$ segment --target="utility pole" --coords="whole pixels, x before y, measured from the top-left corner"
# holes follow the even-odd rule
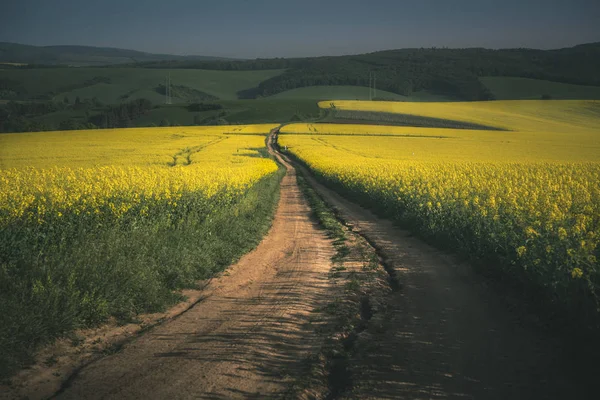
[[[374,75],[373,90],[374,93],[373,97],[375,98],[377,97],[376,92],[376,74],[374,71]]]
[[[369,75],[369,101],[373,100],[372,99],[372,73],[370,70]]]
[[[171,93],[171,87],[170,72],[166,78],[165,93],[165,103],[168,104],[172,104]]]

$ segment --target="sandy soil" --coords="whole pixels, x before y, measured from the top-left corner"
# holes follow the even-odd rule
[[[375,337],[368,351],[364,351],[351,361],[355,389],[346,398],[367,399],[433,399],[444,398],[497,399],[575,399],[597,398],[596,384],[599,359],[581,344],[540,327],[535,316],[509,303],[504,293],[500,293],[479,276],[468,266],[426,244],[398,227],[349,201],[310,178],[311,184],[353,229],[363,235],[376,246],[388,265],[397,272],[400,288],[388,301],[389,311],[385,332]]]
[[[184,398],[222,399],[237,398],[266,398],[279,397],[304,367],[302,362],[319,348],[322,340],[315,331],[324,322],[312,311],[327,299],[329,283],[327,277],[333,252],[330,242],[310,217],[310,210],[297,185],[294,168],[287,164],[288,172],[282,182],[280,201],[271,230],[258,247],[230,268],[222,277],[212,280],[204,291],[204,299],[179,317],[152,330],[125,347],[123,351],[93,363],[78,373],[56,398],[63,399],[144,398],[149,399]]]

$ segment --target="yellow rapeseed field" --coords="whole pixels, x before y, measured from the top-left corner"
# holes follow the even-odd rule
[[[492,256],[511,274],[526,277],[555,297],[566,303],[581,301],[582,297],[593,298],[597,307],[600,294],[600,269],[598,265],[600,234],[600,115],[595,113],[598,102],[537,102],[435,103],[335,102],[337,107],[407,113],[500,126],[511,131],[488,131],[424,128],[313,124],[293,124],[282,131],[305,134],[280,135],[280,142],[331,185],[393,218],[411,226],[427,236],[450,243],[473,255],[488,259]]]
[[[0,138],[0,375],[17,370],[30,361],[39,346],[79,328],[95,326],[112,317],[124,322],[141,313],[161,311],[181,299],[180,289],[195,287],[198,280],[208,279],[251,249],[266,232],[276,203],[279,178],[278,167],[265,153],[265,136],[276,124],[237,126],[145,128],[2,134]]]
[[[224,196],[233,196],[278,168],[272,160],[259,157],[256,149],[264,147],[264,137],[255,134],[266,133],[276,125],[251,125],[231,127],[175,127],[5,134],[0,137],[0,225],[23,219],[42,223],[49,217],[55,218],[70,214],[96,214],[120,216],[132,211],[145,214],[158,203],[176,207],[178,199],[187,194],[195,193],[207,199],[218,193]],[[233,135],[234,131],[246,135]]]
[[[368,111],[405,114],[467,122],[496,127],[514,131],[549,132],[567,132],[593,129],[597,124],[600,111],[600,101],[594,100],[562,100],[558,101],[516,100],[477,102],[448,102],[440,103],[408,102],[354,101],[345,100],[341,101],[327,101],[319,102],[320,108],[330,108],[332,103],[336,109],[343,110]]]

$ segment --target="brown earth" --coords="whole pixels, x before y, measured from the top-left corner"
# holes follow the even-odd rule
[[[316,181],[305,168],[298,166],[314,188],[347,224],[374,244],[399,283],[399,288],[389,298],[384,332],[372,337],[368,349],[359,349],[349,362],[354,389],[340,397],[351,399],[439,399],[447,398],[479,399],[598,399],[597,384],[600,358],[581,342],[545,327],[535,315],[519,306],[519,298],[514,298],[474,272],[471,267],[419,240],[390,222],[353,203]]]

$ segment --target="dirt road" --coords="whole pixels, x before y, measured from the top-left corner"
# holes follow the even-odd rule
[[[389,314],[384,332],[373,337],[370,348],[357,354],[350,362],[355,389],[345,398],[368,399],[430,399],[447,398],[500,399],[593,399],[599,393],[591,387],[597,383],[598,359],[581,344],[542,330],[531,322],[535,317],[520,309],[508,306],[506,298],[499,294],[471,269],[383,219],[349,201],[310,178],[310,182],[317,191],[354,229],[376,245],[390,267],[397,272],[400,287],[389,300]]]
[[[243,258],[223,276],[212,281],[206,290],[205,299],[184,314],[142,336],[120,352],[97,362],[82,370],[56,398],[65,399],[140,398],[214,399],[245,398],[279,398],[306,367],[305,360],[317,351],[322,341],[317,332],[326,317],[312,312],[331,296],[331,283],[328,279],[333,246],[310,217],[310,211],[296,184],[294,167],[287,160],[281,160],[289,169],[282,183],[281,199],[271,231],[257,249]],[[400,288],[389,296],[385,322],[350,356],[348,372],[351,376],[351,390],[340,394],[343,398],[420,399],[457,398],[488,399],[589,399],[590,369],[584,364],[589,358],[573,343],[536,329],[521,311],[508,307],[503,298],[465,266],[319,184],[309,177],[314,187],[359,232],[376,245],[390,267],[398,273]]]
[[[288,171],[281,184],[281,198],[270,232],[256,249],[227,270],[223,276],[212,280],[206,290],[205,299],[179,317],[143,335],[120,352],[94,363],[81,371],[56,398],[63,399],[106,399],[110,398],[177,399],[193,398],[198,399],[265,398],[279,397],[305,366],[304,360],[319,348],[322,339],[314,332],[322,321],[312,311],[328,297],[328,274],[333,251],[330,241],[310,217],[310,210],[297,185],[294,168],[287,163]]]

